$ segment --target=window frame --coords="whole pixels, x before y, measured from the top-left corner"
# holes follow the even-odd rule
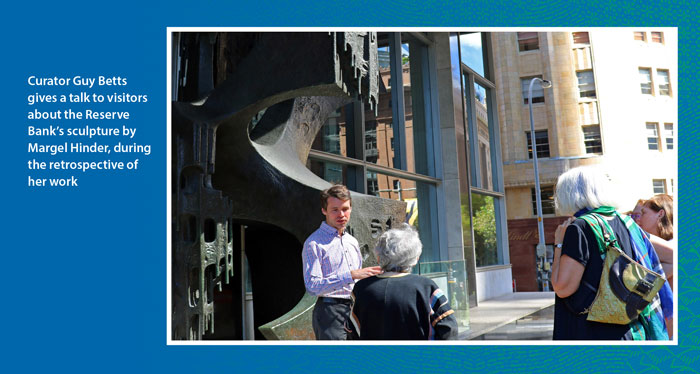
[[[580,31],[582,32],[572,32],[572,43],[575,45],[590,45],[590,36],[589,32],[585,31]],[[577,34],[578,35],[582,35],[585,34],[585,42],[577,41]],[[581,39],[580,36],[578,39]]]
[[[523,77],[520,78],[521,87],[521,91],[523,99],[523,105],[528,105],[528,101],[529,85],[533,78],[538,78],[543,79],[541,75],[533,75],[535,76]],[[532,93],[533,105],[541,104],[545,104],[545,99],[544,88],[542,88],[541,83],[536,83],[533,87]],[[542,92],[542,96],[535,96],[535,92]]]
[[[663,44],[665,43],[664,33],[660,31],[653,31],[649,33],[652,35],[651,36],[650,39],[652,43],[656,43]],[[657,34],[659,41],[655,40],[655,34]]]
[[[664,146],[666,150],[673,150],[675,149],[674,138],[674,124],[671,122],[665,122],[662,134],[663,134],[663,140]],[[671,129],[669,132],[667,129],[670,125]]]
[[[539,37],[539,33],[535,31],[529,31],[527,32],[516,32],[516,41],[518,45],[518,50],[520,53],[536,51],[540,49]],[[530,48],[528,47],[534,44],[535,48]],[[532,44],[532,40],[536,41]]]
[[[489,33],[482,33],[482,46],[486,60],[484,62],[484,76],[475,71],[461,61],[460,80],[462,88],[461,97],[464,108],[465,146],[469,191],[466,195],[470,217],[467,223],[463,219],[462,226],[463,231],[469,230],[471,243],[464,243],[465,247],[469,246],[474,253],[474,265],[478,254],[475,245],[473,198],[474,194],[493,198],[496,232],[496,246],[497,266],[505,265],[510,262],[507,233],[507,216],[505,206],[506,200],[502,166],[500,132],[496,86],[491,79],[490,73],[493,69],[491,58],[493,52],[491,44],[487,42]],[[476,84],[485,91],[485,99],[486,119],[488,131],[488,156],[491,167],[490,181],[485,181],[482,168],[488,168],[488,165],[482,165],[480,158],[481,145],[484,139],[479,137],[479,120],[477,116],[477,106],[485,104],[477,99],[476,90]],[[492,265],[476,266],[476,269],[487,268]],[[539,50],[539,36],[536,32],[538,46]],[[531,52],[536,50],[523,51]]]
[[[670,77],[670,73],[669,69],[656,69],[657,80],[658,86],[658,92],[659,96],[672,96],[671,84]],[[665,73],[665,84],[663,84],[662,76],[661,72]],[[662,84],[667,87],[662,88]]]
[[[592,125],[586,125],[581,127],[583,136],[584,147],[586,154],[603,154],[602,136],[599,123]],[[592,129],[597,128],[597,139],[591,139],[587,139],[587,129]],[[599,147],[601,151],[595,152],[597,151],[589,151],[589,149],[593,149],[595,147]],[[588,142],[594,142],[597,141],[600,145],[589,145]]]
[[[651,151],[661,151],[661,147],[659,133],[659,122],[646,122],[645,127],[646,131],[645,132],[647,140],[647,149]],[[653,129],[654,130],[654,134],[650,134],[649,131]],[[653,144],[656,148],[652,148]],[[652,142],[652,139],[656,140]]]
[[[595,77],[594,73],[592,69],[576,71],[577,81],[577,86],[579,94],[579,100],[584,99],[584,100],[589,99],[597,99],[597,89],[595,81]],[[592,87],[592,90],[582,91],[581,76],[578,74],[586,74],[586,75],[590,74],[591,83]],[[592,92],[592,95],[588,94],[584,95],[584,93],[589,93]]]
[[[653,193],[654,195],[659,194],[665,194],[667,190],[666,184],[666,180],[664,179],[652,179],[652,187]],[[657,187],[661,189],[657,191]],[[656,184],[661,184],[659,185]]]
[[[640,67],[638,68],[639,76],[639,82],[641,90],[641,94],[654,96],[655,92],[654,91],[654,81],[652,68],[648,67]],[[642,82],[641,78],[643,75],[642,76],[642,71],[647,71],[649,79],[648,82]],[[645,90],[645,85],[649,86],[648,91],[649,89],[649,93],[644,92]]]
[[[548,215],[552,216],[556,214],[554,200],[554,185],[548,185],[544,186],[540,185],[540,199],[542,203],[542,216]],[[531,187],[531,201],[533,214],[532,215],[533,217],[537,217],[537,212],[535,187]]]
[[[542,129],[540,130],[535,130],[535,149],[538,153],[537,154],[538,159],[543,158],[550,158],[551,156],[550,148],[549,144],[548,131],[547,129]],[[533,159],[530,131],[525,131],[526,137],[526,143],[528,155],[528,159]],[[545,150],[539,150],[539,147],[545,147],[546,145],[546,155],[540,155],[540,152],[544,153]],[[546,143],[540,143],[538,140],[541,139],[546,139]],[[539,136],[538,138],[538,133],[540,134],[544,133],[547,135],[543,137]]]
[[[646,43],[647,42],[646,31],[635,31],[634,30],[633,35],[634,40]],[[637,37],[641,35],[641,39]]]

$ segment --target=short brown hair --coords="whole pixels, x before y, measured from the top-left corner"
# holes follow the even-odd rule
[[[323,209],[327,209],[327,201],[329,197],[333,197],[345,201],[349,201],[352,206],[352,201],[350,193],[346,186],[340,184],[336,184],[325,190],[321,191],[320,197],[321,199],[321,205]]]
[[[656,212],[664,209],[665,215],[661,217],[657,223],[659,237],[665,240],[671,240],[673,237],[673,198],[666,194],[658,194],[649,199],[644,202],[644,206]]]

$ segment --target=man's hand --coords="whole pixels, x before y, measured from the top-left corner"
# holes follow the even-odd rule
[[[358,280],[362,279],[379,274],[383,273],[381,269],[378,265],[373,267],[368,267],[356,270],[352,270],[350,273],[353,280]]]

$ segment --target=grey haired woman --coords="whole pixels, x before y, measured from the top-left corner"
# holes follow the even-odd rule
[[[578,167],[561,174],[556,185],[555,205],[559,214],[571,217],[557,228],[555,234],[555,249],[552,267],[552,285],[556,294],[554,316],[553,340],[669,340],[667,327],[672,323],[673,301],[670,288],[666,284],[653,302],[646,306],[639,316],[626,325],[589,321],[587,317],[598,290],[604,266],[603,226],[613,234],[622,251],[627,255],[647,268],[663,275],[663,270],[652,245],[631,218],[619,214],[615,209],[614,186],[603,173],[592,167]]]
[[[415,229],[407,224],[403,224],[400,228],[392,229],[382,235],[374,251],[383,273],[357,282],[352,293],[353,306],[350,318],[351,323],[349,327],[354,338],[366,340],[436,340],[455,339],[457,335],[457,323],[447,297],[431,279],[410,273],[413,266],[417,263],[422,251],[422,244]]]

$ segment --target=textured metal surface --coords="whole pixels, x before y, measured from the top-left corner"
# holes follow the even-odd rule
[[[249,260],[263,250],[266,258],[300,258],[303,240],[321,223],[319,192],[330,185],[312,173],[305,167],[312,141],[330,114],[353,98],[361,98],[376,108],[378,72],[375,33],[264,33],[256,35],[245,57],[235,60],[235,69],[199,104],[173,103],[174,157],[178,181],[174,200],[173,281],[173,339],[201,339],[203,334],[213,332],[213,308],[208,291],[232,275],[230,235],[228,231],[233,222],[253,222],[273,226],[290,234],[297,240],[293,244],[267,247],[263,249],[247,248]],[[274,308],[275,300],[270,295],[288,295],[287,285],[301,282],[301,266],[256,269],[252,263],[256,325],[264,325],[260,329],[267,339],[313,339],[309,311],[316,298],[306,295],[295,306],[276,315],[273,321],[257,321],[266,309]],[[353,213],[348,229],[359,240],[367,265],[375,262],[370,252],[381,232],[404,220],[406,203],[353,193]],[[216,228],[215,239],[209,244],[205,223]],[[272,287],[276,293],[262,292]]]
[[[177,339],[200,339],[205,331],[214,331],[214,311],[213,294],[216,288],[221,289],[221,281],[228,282],[233,273],[233,246],[230,240],[228,218],[231,213],[231,202],[211,186],[211,173],[213,165],[214,130],[205,124],[192,125],[191,131],[178,131],[175,140],[178,151],[174,162],[177,171],[174,183],[174,211],[176,215],[173,220],[174,227],[172,272],[173,276],[173,306],[172,314],[173,322],[173,337]]]

